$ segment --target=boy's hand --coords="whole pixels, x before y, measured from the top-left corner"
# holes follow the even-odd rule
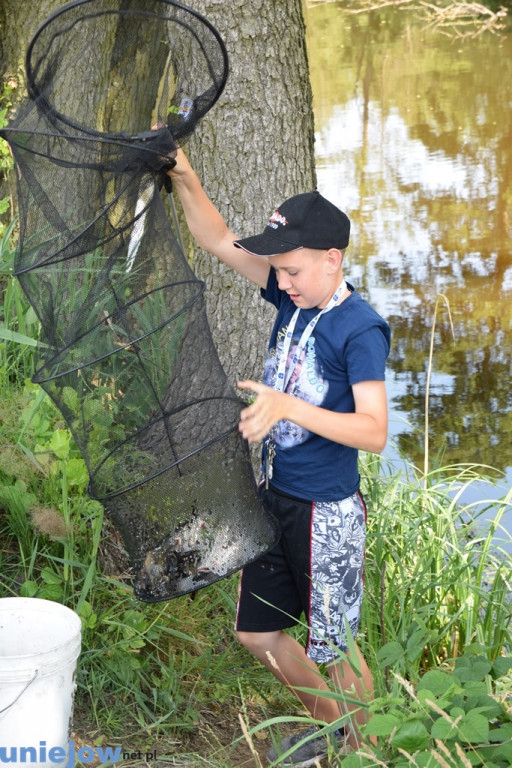
[[[185,155],[178,145],[173,143],[173,149],[169,155],[163,156],[160,157],[160,161],[166,169],[166,173],[169,177],[174,178],[184,174],[190,166]],[[166,127],[162,124],[156,124],[151,127],[151,131],[157,131]]]
[[[262,440],[268,433],[273,425],[286,417],[285,413],[286,403],[289,396],[279,392],[263,384],[250,380],[243,380],[236,385],[241,389],[250,390],[256,393],[256,398],[249,406],[241,411],[239,429],[245,439],[252,443]]]
[[[175,179],[186,174],[191,168],[190,164],[186,156],[181,148],[177,147],[177,150],[173,158],[175,163],[172,167],[167,170],[167,175]]]

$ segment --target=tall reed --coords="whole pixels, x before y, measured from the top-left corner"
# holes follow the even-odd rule
[[[368,629],[370,643],[374,648],[392,640],[401,646],[397,660],[400,669],[410,675],[448,658],[454,658],[476,639],[487,645],[490,659],[496,658],[510,642],[510,608],[505,595],[512,576],[510,553],[499,542],[500,534],[510,546],[511,538],[500,528],[504,513],[511,508],[512,490],[500,500],[463,501],[475,482],[481,488],[484,477],[477,466],[463,465],[447,467],[431,472],[426,478],[410,466],[408,478],[400,473],[383,478],[370,469],[383,463],[369,456],[370,472],[365,473],[365,485],[372,512],[369,523],[366,578]]]

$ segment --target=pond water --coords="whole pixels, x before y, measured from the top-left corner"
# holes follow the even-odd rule
[[[349,213],[354,230],[345,259],[345,275],[390,323],[394,338],[388,369],[390,439],[386,454],[392,461],[402,456],[422,469],[425,455],[425,401],[430,371],[428,431],[430,464],[472,463],[492,466],[504,474],[495,485],[472,490],[486,499],[501,497],[512,485],[512,35],[512,30],[461,37],[451,29],[430,27],[414,8],[390,8],[358,14],[348,12],[346,2],[310,2],[304,4],[316,127],[316,160],[319,191]],[[506,525],[512,533],[512,514],[508,514]],[[429,365],[434,318],[433,351]]]

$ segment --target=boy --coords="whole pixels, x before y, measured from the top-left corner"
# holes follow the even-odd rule
[[[359,650],[356,659],[340,660],[337,648],[347,654],[346,626],[354,636],[358,626],[361,606],[365,535],[365,504],[359,492],[357,450],[381,452],[387,439],[387,404],[384,375],[390,340],[389,325],[343,280],[342,259],[349,240],[350,223],[346,215],[315,191],[290,198],[273,214],[262,234],[240,240],[232,233],[205,192],[182,151],[178,150],[176,167],[168,171],[183,206],[189,229],[199,245],[259,286],[263,297],[279,309],[269,344],[263,383],[246,380],[237,385],[256,394],[254,401],[242,410],[239,428],[249,442],[263,441],[264,480],[260,486],[263,500],[279,521],[282,536],[275,549],[242,570],[235,628],[240,641],[285,685],[293,690],[315,719],[330,724],[340,719],[339,704],[332,698],[320,695],[329,689],[317,666],[324,663],[336,688],[361,701],[372,697],[373,684],[370,672]],[[328,752],[327,738],[314,727],[285,739],[269,753],[269,761],[298,744],[282,765],[309,766]],[[349,700],[343,706],[351,714],[350,729],[334,731],[330,738],[340,750],[358,745],[358,724],[364,720],[364,712]],[[284,630],[297,623],[304,612],[309,630],[305,649]]]

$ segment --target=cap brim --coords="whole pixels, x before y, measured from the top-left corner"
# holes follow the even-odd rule
[[[265,234],[261,234],[240,240],[234,241],[234,245],[244,250],[252,255],[264,256],[268,257],[282,254],[291,251],[303,248],[303,246],[280,240],[269,236]]]

